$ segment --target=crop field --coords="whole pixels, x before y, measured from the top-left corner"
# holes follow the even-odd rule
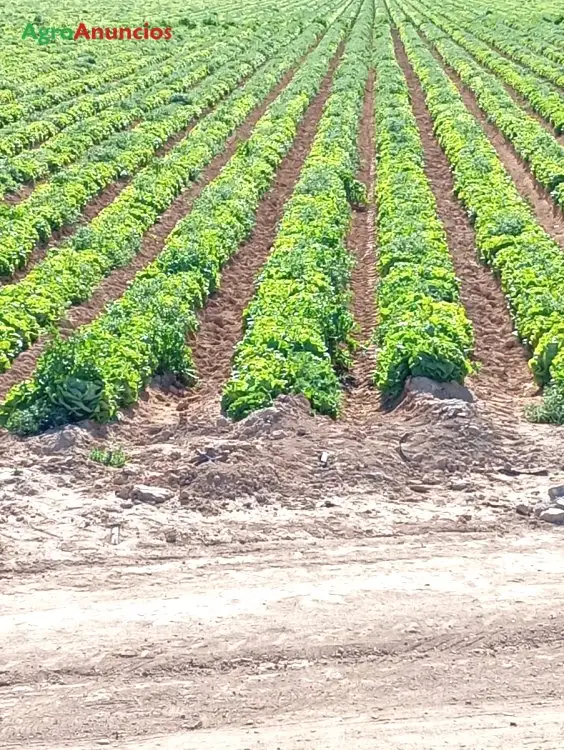
[[[82,420],[111,421],[137,402],[156,376],[170,377],[187,398],[213,394],[226,417],[240,419],[284,394],[303,394],[317,412],[339,418],[395,403],[409,378],[421,376],[511,395],[533,421],[564,422],[564,260],[560,219],[564,194],[564,24],[549,2],[523,14],[517,3],[501,0],[494,10],[452,2],[366,0],[362,2],[290,3],[285,6],[195,6],[187,16],[179,5],[159,5],[159,18],[138,27],[139,40],[129,39],[144,6],[128,6],[121,26],[113,26],[111,6],[82,17],[78,5],[51,12],[48,5],[31,17],[25,5],[7,14],[1,50],[0,129],[0,365],[0,423],[14,434],[27,435]],[[207,308],[211,303],[226,329],[211,331]],[[521,403],[536,382],[544,398]],[[283,189],[284,197],[266,212],[263,206]]]
[[[475,553],[487,570],[496,534],[557,533],[564,514],[564,7],[558,0],[287,0],[87,1],[0,1],[0,573],[74,570],[92,564],[93,588],[105,589],[105,556],[163,564],[171,550],[252,545],[261,552],[286,539],[285,564],[311,542],[441,532],[476,534]],[[88,715],[88,695],[106,689],[97,667],[117,677],[119,659],[76,672],[80,648],[65,658],[43,649],[39,635],[33,651],[21,646],[22,666],[0,661],[0,714],[4,698],[17,714],[10,726],[0,719],[0,746],[86,749],[91,741],[124,735],[117,680],[109,704],[99,701]],[[191,730],[253,719],[231,694],[226,674],[251,666],[189,657],[175,651],[161,674],[197,673],[203,701],[217,701],[210,724],[195,710]],[[40,682],[39,671],[63,693],[82,723],[60,717],[37,692],[27,707],[5,689]],[[547,735],[515,734],[505,745],[460,735],[461,747],[548,746],[560,730],[547,719]],[[166,720],[147,713],[140,682],[131,703],[139,737],[172,731]],[[309,689],[305,683],[254,695],[258,706],[285,694],[284,710],[296,710]],[[315,749],[372,748],[370,734],[333,741],[329,727]],[[512,685],[518,702],[539,675],[524,662]],[[206,744],[162,746],[241,750],[243,739],[217,735]],[[443,747],[437,728],[426,745],[419,736],[404,747]],[[263,663],[282,659],[265,635]],[[515,631],[516,643],[532,643],[539,633]],[[163,704],[179,706],[180,697],[169,684]],[[335,688],[335,704],[354,700],[346,689]],[[255,748],[278,747],[275,731]],[[84,692],[68,675],[93,681]],[[459,610],[458,589],[444,607]],[[522,580],[545,565],[535,558]],[[283,750],[302,747],[290,734]],[[475,684],[465,704],[486,689]],[[254,631],[250,622],[235,652]],[[368,625],[358,620],[359,643]]]

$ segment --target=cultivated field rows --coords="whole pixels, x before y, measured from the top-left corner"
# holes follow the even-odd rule
[[[539,421],[564,421],[564,234],[561,211],[564,193],[564,32],[550,20],[551,4],[539,5],[537,25],[507,0],[499,0],[494,11],[449,0],[438,7],[426,0],[330,0],[321,6],[305,1],[287,3],[284,14],[251,4],[240,14],[218,3],[211,16],[202,9],[170,45],[146,44],[137,55],[126,44],[110,57],[95,49],[87,66],[79,44],[36,45],[37,75],[7,66],[0,127],[0,269],[3,279],[0,296],[0,423],[22,436],[81,420],[111,421],[140,399],[155,376],[166,376],[177,392],[174,409],[188,413],[206,403],[237,420],[287,394],[304,394],[316,412],[347,420],[377,417],[396,405],[411,377],[424,376],[439,382],[467,383],[485,404]]]
[[[10,748],[210,748],[303,750],[558,747],[562,732],[562,561],[564,414],[564,15],[557,1],[314,0],[109,2],[0,1],[0,483],[0,745]],[[28,22],[36,28],[116,27],[173,29],[172,39],[60,39],[47,44],[21,35]]]

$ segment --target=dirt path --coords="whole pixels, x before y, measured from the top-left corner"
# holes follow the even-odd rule
[[[514,336],[512,322],[504,296],[491,270],[481,264],[477,257],[474,231],[462,206],[455,196],[452,174],[447,160],[434,135],[432,119],[426,106],[424,94],[398,37],[394,35],[396,55],[405,74],[424,149],[425,170],[435,197],[439,216],[444,226],[456,273],[461,282],[461,297],[466,311],[474,326],[475,338],[475,357],[482,364],[479,373],[468,380],[468,384],[485,403],[498,409],[513,411],[520,409],[522,397],[533,392],[532,379],[527,363],[527,353]]]
[[[367,83],[358,142],[360,165],[357,179],[367,187],[368,206],[366,211],[353,211],[351,226],[347,240],[347,246],[356,261],[351,280],[353,299],[352,310],[359,328],[357,339],[361,348],[356,354],[347,384],[348,388],[345,398],[344,419],[348,421],[365,420],[376,417],[379,406],[379,397],[376,391],[371,388],[371,377],[375,369],[374,348],[370,343],[376,323],[376,306],[375,295],[377,278],[375,244],[375,219],[376,209],[374,201],[375,147],[374,98],[374,70],[371,69]]]
[[[500,537],[487,534],[425,535],[373,540],[282,540],[272,544],[191,549],[161,559],[120,556],[111,549],[105,562],[3,579],[1,586],[2,665],[0,675],[0,736],[6,748],[92,748],[104,744],[125,748],[269,750],[367,748],[559,747],[562,734],[564,660],[561,570],[564,558],[559,532],[532,530]]]
[[[563,430],[488,414],[474,405],[430,401],[421,395],[419,405],[399,420],[353,424],[313,416],[304,398],[282,396],[275,405],[234,424],[203,418],[155,425],[126,417],[120,425],[99,427],[85,423],[21,442],[9,437],[0,446],[0,747],[90,750],[103,745],[132,750],[274,750],[328,750],[390,748],[559,748],[563,729],[563,530],[515,512],[548,497],[548,488],[562,483]],[[93,446],[112,444],[116,437],[129,458],[123,469],[114,471],[88,459]],[[163,503],[136,502],[133,490],[139,483],[169,490]]]

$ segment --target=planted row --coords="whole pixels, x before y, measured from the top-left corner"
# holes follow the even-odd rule
[[[486,23],[480,22],[469,25],[463,22],[463,14],[456,14],[460,25],[466,27],[480,39],[496,48],[514,60],[524,65],[538,75],[560,87],[564,87],[564,68],[547,58],[544,53],[540,55],[528,50],[521,35],[507,26],[502,29],[491,27]]]
[[[49,86],[39,93],[34,92],[13,103],[3,106],[0,112],[0,124],[4,125],[15,121],[53,105],[70,99],[82,93],[94,90],[111,81],[121,80],[126,76],[135,73],[144,62],[144,58],[135,57],[129,62],[116,62],[115,56],[108,58],[112,62],[105,69],[74,78],[74,79],[59,86]]]
[[[462,23],[470,30],[484,26],[491,32],[504,39],[520,45],[522,49],[529,50],[539,56],[551,60],[559,65],[564,65],[564,51],[554,44],[555,39],[551,39],[554,28],[551,24],[542,24],[541,19],[528,10],[527,15],[528,26],[524,27],[515,22],[515,7],[504,12],[503,4],[496,0],[496,14],[491,14],[491,5],[489,4],[481,11],[476,5],[472,5],[472,13],[468,12],[468,4],[455,3],[453,8],[445,9]]]
[[[344,56],[334,78],[332,93],[326,104],[312,148],[301,171],[300,178],[286,207],[271,253],[258,279],[256,292],[244,314],[244,336],[234,353],[232,374],[223,392],[222,407],[228,416],[238,419],[256,409],[266,406],[280,393],[302,393],[317,411],[334,416],[339,412],[342,396],[337,370],[348,363],[347,351],[354,323],[349,307],[350,300],[349,283],[353,260],[345,245],[351,214],[351,204],[366,202],[365,188],[354,179],[358,168],[357,138],[371,56],[373,3],[367,0],[354,28]]]
[[[200,42],[200,46],[191,43],[189,49],[181,48],[174,60],[148,66],[118,86],[105,87],[100,93],[86,94],[73,100],[72,106],[58,106],[44,112],[41,120],[21,121],[0,131],[0,154],[12,158],[22,151],[38,145],[65,130],[59,137],[63,140],[56,148],[56,154],[66,147],[71,148],[72,139],[82,139],[93,128],[98,128],[101,118],[109,124],[116,119],[114,130],[119,128],[123,117],[130,123],[142,118],[145,114],[177,98],[195,83],[216,70],[234,56],[243,54],[255,41],[269,37],[281,36],[284,25],[294,36],[300,34],[300,24],[274,24],[270,21],[268,25],[260,25],[258,29],[244,30],[236,34],[222,35],[215,39],[206,38]],[[5,164],[10,167],[16,179],[28,176],[19,174],[19,160],[6,160]],[[38,158],[38,152],[24,156]],[[35,179],[35,174],[28,166],[27,171]],[[49,147],[55,147],[55,140],[51,140]]]
[[[163,111],[170,116],[170,102],[183,106],[184,95],[189,89],[235,57],[244,54],[251,43],[223,45],[225,49],[214,49],[209,62],[202,63],[202,56],[197,53],[187,60],[178,62],[183,73],[176,72],[172,79],[141,98],[138,91],[133,99],[83,120],[54,137],[42,148],[34,149],[4,160],[0,170],[0,196],[9,191],[15,191],[23,183],[38,179],[75,161],[95,145],[105,140],[117,131],[122,130],[143,118],[159,119],[159,108],[169,107]]]
[[[34,378],[12,389],[0,410],[0,423],[19,433],[29,433],[54,425],[90,417],[100,420],[113,419],[121,408],[136,401],[140,392],[154,374],[167,371],[189,382],[195,374],[184,337],[197,326],[196,311],[218,284],[221,268],[252,230],[255,214],[260,200],[271,184],[278,166],[290,148],[300,122],[318,90],[351,18],[352,8],[329,31],[296,74],[288,86],[258,122],[249,139],[242,144],[219,176],[203,190],[189,214],[176,225],[159,257],[136,277],[126,293],[91,324],[80,329],[65,341],[58,341],[41,357]]]
[[[396,60],[387,14],[379,12],[375,40],[377,173],[376,184],[379,283],[377,289],[378,325],[374,336],[377,346],[375,384],[389,396],[398,396],[408,376],[425,376],[438,381],[462,381],[472,370],[470,356],[473,346],[473,331],[460,300],[458,283],[449,251],[445,231],[438,217],[435,199],[424,170],[424,154],[404,75]]]
[[[481,258],[491,266],[499,276],[520,339],[534,351],[530,364],[538,382],[542,384],[552,383],[564,392],[564,255],[559,247],[538,225],[531,209],[507,174],[493,147],[477,122],[467,110],[456,88],[395,4],[390,6],[409,59],[422,85],[428,108],[435,123],[435,132],[453,171],[456,193],[464,205],[475,226],[477,247]],[[549,418],[549,411],[545,411],[542,418]]]
[[[188,39],[178,38],[159,46],[150,54],[129,53],[139,65],[144,60],[143,65],[126,75],[125,67],[118,82],[110,81],[54,106],[43,100],[41,111],[35,109],[18,118],[17,122],[0,129],[0,154],[13,155],[26,148],[42,142],[62,129],[110,106],[121,105],[138,91],[147,89],[184,68],[187,56],[195,62],[197,53],[202,63],[212,60],[211,51],[215,43],[232,45],[236,40],[279,35],[283,27],[293,30],[293,35],[298,35],[310,18],[311,10],[301,7],[297,17],[272,18],[272,13],[261,13],[250,22],[242,22],[240,18],[237,28],[199,25],[196,31],[191,30]],[[87,54],[81,53],[75,58],[72,52],[67,57],[69,65],[95,66],[95,70],[116,64],[115,45],[111,55],[100,54],[97,43]],[[40,82],[41,76],[32,84],[46,90],[61,83],[53,73],[53,80]],[[315,8],[320,18],[327,13],[329,2]],[[41,91],[33,89],[33,95],[41,102]],[[70,81],[77,78],[76,72],[70,70]],[[16,101],[12,91],[8,90],[12,102]],[[18,87],[18,96],[26,89]],[[37,47],[33,53],[41,52],[43,48]],[[71,44],[72,50],[76,49],[76,45]],[[97,53],[101,60],[94,58]]]
[[[199,61],[203,64],[211,57],[209,47],[202,49],[192,49],[189,55],[184,55],[184,50],[180,48],[180,59],[162,62],[154,62],[121,81],[119,85],[106,85],[96,92],[92,92],[73,98],[72,102],[66,102],[44,110],[39,120],[34,113],[28,118],[0,129],[0,155],[13,156],[28,148],[39,145],[66,128],[109,107],[120,105],[143,90],[155,86],[163,79],[174,75],[180,69]]]
[[[564,147],[533,117],[529,115],[517,105],[497,78],[486,71],[465,51],[440,32],[434,32],[430,24],[422,23],[421,28],[443,59],[459,76],[461,80],[475,95],[479,106],[488,117],[499,129],[513,146],[520,157],[527,162],[532,173],[540,184],[550,193],[553,200],[559,207],[564,207]]]
[[[281,46],[279,40],[267,40],[261,46],[239,60],[229,62],[192,91],[185,101],[159,111],[159,118],[145,121],[131,131],[114,135],[103,144],[91,150],[87,157],[72,166],[62,170],[50,180],[36,189],[27,199],[10,208],[0,206],[0,275],[11,275],[15,270],[24,266],[30,254],[40,241],[46,241],[55,229],[71,223],[77,219],[83,207],[104,188],[120,177],[132,174],[152,160],[156,151],[174,134],[186,127],[209,107],[214,105],[235,88]]]
[[[87,300],[101,280],[115,268],[127,265],[140,249],[144,234],[157,221],[158,217],[187,186],[197,180],[202,170],[225,146],[227,140],[295,62],[308,51],[320,32],[319,26],[311,25],[295,40],[291,47],[275,58],[190,131],[188,135],[163,158],[139,172],[128,187],[86,227],[82,228],[63,247],[54,249],[19,283],[0,289],[0,372],[8,369],[12,360],[31,345],[43,331],[57,323],[67,307]]]
[[[425,9],[425,15],[431,22],[421,26],[422,18],[410,10],[415,6],[419,11],[422,5],[412,0],[409,4],[409,16],[424,32],[430,40],[439,40],[441,36],[436,27],[441,29],[458,44],[467,51],[483,65],[494,73],[519,94],[524,97],[534,110],[553,126],[558,134],[564,130],[564,98],[559,90],[524,68],[501,55],[468,32],[459,30],[456,25],[440,14]]]

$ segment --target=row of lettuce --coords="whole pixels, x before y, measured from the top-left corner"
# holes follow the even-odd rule
[[[235,86],[250,66],[245,61],[239,62],[240,70],[234,73],[231,84],[235,91],[214,110],[204,117],[167,155],[141,170],[124,190],[86,226],[78,230],[66,243],[54,248],[18,283],[0,288],[0,372],[8,369],[13,359],[26,349],[43,333],[56,324],[68,307],[88,300],[103,278],[116,268],[127,265],[141,249],[144,234],[153,226],[182,190],[199,179],[200,174],[213,157],[224,149],[227,140],[289,70],[317,40],[322,32],[321,25],[312,23],[293,42],[256,73],[240,89]],[[262,53],[257,63],[265,58]]]
[[[542,2],[541,7],[532,13],[528,4],[514,4],[509,8],[506,0],[497,0],[498,12],[489,19],[491,4],[475,2],[473,6],[480,20],[486,16],[486,21],[499,26],[504,30],[508,26],[519,33],[528,40],[534,38],[535,42],[542,46],[548,47],[552,50],[559,50],[564,56],[564,34],[562,26],[563,15],[558,1],[554,2],[552,10],[550,10],[546,1]]]
[[[172,59],[167,55],[151,57],[145,64],[130,75],[124,75],[116,85],[107,84],[57,105],[47,107],[40,112],[36,112],[0,129],[0,154],[4,156],[13,156],[28,148],[39,145],[56,134],[83,119],[117,105],[128,109],[127,102],[136,95],[155,86],[160,82],[173,77],[177,70],[181,76],[186,64],[191,65],[199,60],[202,64],[211,59],[215,44],[224,44],[233,35],[217,37],[209,34],[203,38],[192,40],[189,47],[180,47]],[[240,33],[236,38],[244,38],[246,34]]]
[[[376,385],[392,397],[399,394],[408,375],[429,377],[439,381],[462,381],[473,369],[470,357],[474,345],[472,328],[460,299],[459,284],[451,259],[445,231],[438,217],[435,198],[424,170],[424,153],[404,74],[396,60],[387,14],[380,9],[376,19],[376,124],[377,177],[376,186],[379,283],[377,290],[378,323],[375,336],[377,347]]]
[[[530,170],[536,179],[550,194],[555,204],[560,208],[564,208],[564,147],[535,117],[528,114],[514,100],[497,77],[489,73],[458,45],[435,26],[425,21],[407,2],[404,6],[412,19],[437,50],[443,59],[459,76],[461,80],[475,95],[479,106],[513,146],[516,152],[528,165]]]
[[[13,192],[26,182],[39,179],[72,163],[94,146],[106,140],[115,132],[127,128],[144,119],[161,119],[173,103],[177,106],[190,101],[190,89],[197,83],[216,71],[232,59],[239,59],[266,39],[292,39],[299,35],[310,21],[305,17],[299,22],[285,20],[277,24],[271,20],[250,29],[245,28],[216,36],[211,32],[197,44],[193,41],[188,49],[180,49],[173,60],[154,61],[121,82],[119,86],[107,87],[97,94],[87,94],[72,100],[72,107],[60,105],[43,113],[41,119],[21,120],[0,132],[0,197],[8,192]],[[327,8],[320,6],[317,13],[322,17]],[[36,148],[46,141],[44,148]]]
[[[513,61],[480,40],[466,29],[462,30],[446,11],[431,9],[425,4],[416,0],[410,0],[409,8],[414,9],[431,23],[426,28],[431,31],[433,36],[438,33],[431,24],[445,32],[451,39],[467,51],[484,66],[526,100],[533,110],[553,126],[558,135],[564,130],[564,99],[558,87],[548,82],[525,67]],[[410,11],[411,18],[418,23],[422,22]],[[404,10],[408,7],[404,4]]]
[[[231,417],[240,418],[256,409],[268,405],[280,393],[303,393],[318,412],[337,416],[343,392],[337,372],[346,362],[354,321],[350,311],[349,284],[353,261],[346,247],[346,237],[350,222],[352,203],[366,203],[366,188],[355,180],[358,167],[358,131],[371,57],[373,10],[372,0],[366,0],[333,80],[331,95],[326,103],[311,150],[306,159],[292,195],[286,206],[271,253],[257,281],[256,292],[244,314],[244,335],[234,354],[232,375],[224,389],[221,408]]]
[[[506,22],[511,14],[502,19],[498,14],[493,20],[487,17],[491,14],[482,13],[477,19],[475,13],[457,2],[457,7],[450,12],[456,17],[458,25],[463,27],[513,60],[525,66],[536,74],[560,87],[564,86],[564,71],[562,67],[561,50],[546,39],[544,33],[535,34],[534,30],[530,27],[526,32],[514,29]]]
[[[73,165],[63,169],[39,186],[24,200],[14,206],[0,205],[0,275],[9,276],[16,270],[25,266],[30,254],[40,242],[48,240],[54,230],[74,223],[88,202],[104,189],[120,178],[134,174],[142,167],[153,162],[158,168],[159,160],[154,160],[155,154],[170,138],[184,129],[236,88],[250,75],[290,40],[294,41],[294,33],[285,29],[281,37],[267,37],[238,59],[229,61],[201,83],[192,89],[187,99],[157,110],[151,119],[145,120],[131,130],[113,135]],[[312,30],[320,32],[321,24],[308,24],[307,34]],[[288,48],[284,59],[295,59],[292,49]]]
[[[169,371],[188,382],[194,377],[190,353],[185,344],[186,335],[197,326],[196,312],[219,283],[221,268],[251,233],[259,201],[271,185],[278,167],[292,145],[299,123],[320,88],[339,45],[357,10],[351,5],[331,27],[316,48],[307,58],[284,90],[258,121],[249,139],[242,144],[217,178],[204,188],[189,214],[177,224],[157,259],[137,275],[125,294],[108,308],[93,323],[83,327],[65,341],[59,340],[44,353],[32,379],[15,387],[2,405],[0,420],[8,429],[24,433],[87,417],[103,420],[114,418],[119,409],[135,401],[141,390],[155,373]]]
[[[104,85],[98,89],[77,97],[73,97],[71,101],[49,107],[39,113],[35,112],[15,122],[0,128],[0,153],[3,157],[15,155],[26,149],[39,145],[66,128],[81,120],[129,98],[134,95],[146,82],[148,87],[157,83],[162,78],[174,74],[176,61],[164,60],[151,60],[150,63],[129,76],[124,76],[116,86]],[[185,51],[180,49],[180,58],[184,59]],[[196,44],[196,51],[202,53],[198,48]]]
[[[509,32],[514,38],[539,55],[549,58],[560,65],[564,65],[564,36],[561,25],[562,15],[560,10],[557,22],[553,23],[543,12],[531,13],[528,5],[524,4],[510,8],[506,6],[505,0],[497,0],[498,13],[493,15],[490,11],[490,3],[481,7],[478,2],[472,7],[478,15],[480,25],[484,22],[503,36],[507,36]],[[468,10],[467,6],[463,9]]]
[[[181,55],[186,42],[190,48],[203,46],[213,38],[223,35],[227,38],[233,31],[233,27],[209,26],[199,24],[188,32],[177,28],[172,40],[165,44],[117,45],[111,42],[99,42],[85,51],[85,46],[72,42],[49,45],[49,52],[57,54],[59,65],[48,65],[46,71],[37,70],[37,63],[45,54],[45,48],[36,44],[18,44],[15,51],[23,58],[18,67],[18,78],[24,80],[11,82],[6,68],[10,67],[11,56],[3,52],[4,47],[0,43],[0,74],[7,72],[0,78],[0,95],[3,106],[0,112],[0,125],[8,124],[53,105],[70,101],[86,92],[93,92],[121,81],[128,76],[142,73],[144,67],[168,60],[174,63]],[[245,12],[239,16],[240,29],[252,29],[260,22],[276,21],[272,14],[260,9],[255,9],[251,14],[250,23],[240,22]],[[297,7],[288,7],[288,12],[297,11],[299,17],[302,5],[307,8],[308,4],[298,1]]]
[[[173,108],[178,109],[190,103],[193,87],[233,59],[238,60],[266,39],[271,38],[275,40],[280,38],[279,30],[268,34],[265,29],[257,36],[233,36],[229,43],[210,44],[207,49],[195,51],[179,60],[172,75],[140,96],[139,88],[144,90],[147,78],[136,79],[142,84],[129,99],[123,100],[116,106],[103,110],[92,116],[81,120],[50,139],[43,147],[31,149],[12,157],[6,156],[0,164],[0,195],[17,190],[22,184],[37,180],[74,162],[80,157],[87,154],[92,147],[108,140],[113,133],[123,130],[142,120],[152,122],[171,116]]]
[[[0,110],[0,125],[5,125],[18,120],[53,105],[61,103],[89,91],[95,90],[110,82],[119,81],[124,77],[136,73],[146,60],[142,57],[124,53],[116,59],[113,55],[108,57],[108,63],[100,65],[101,69],[92,73],[88,72],[84,75],[74,77],[60,85],[51,86],[51,79],[46,85],[39,88],[34,87],[30,92],[25,94],[20,98],[3,105]],[[128,61],[121,59],[125,54],[129,57]],[[168,53],[159,53],[164,56]]]
[[[37,179],[53,169],[54,165],[48,163],[57,155],[64,155],[65,137],[82,141],[92,132],[92,144],[96,143],[96,132],[91,129],[95,122],[104,120],[106,129],[112,126],[111,117],[118,118],[113,130],[125,128],[129,123],[140,119],[147,112],[169,102],[172,95],[184,92],[183,79],[194,77],[194,83],[210,73],[209,66],[218,67],[229,59],[231,47],[235,53],[244,51],[244,45],[238,46],[239,39],[235,38],[228,44],[222,42],[210,44],[204,49],[195,49],[184,55],[174,64],[168,61],[143,71],[143,75],[136,75],[119,87],[98,95],[89,95],[75,99],[72,107],[57,107],[51,112],[44,113],[43,119],[20,122],[0,138],[0,150],[5,154],[1,164],[2,172],[7,171],[16,179],[23,181]],[[43,149],[37,147],[41,145],[37,138],[42,135],[48,142]],[[36,160],[36,167],[27,166],[26,159],[32,164]],[[86,112],[82,102],[87,102]],[[51,160],[47,159],[51,149]],[[122,97],[117,99],[116,94]]]
[[[551,421],[564,421],[564,299],[562,292],[564,281],[564,255],[561,249],[538,224],[530,206],[521,196],[502,165],[494,148],[475,119],[468,112],[457,89],[397,5],[390,2],[390,8],[409,59],[421,83],[429,110],[434,122],[436,135],[451,165],[456,193],[474,223],[477,249],[481,258],[494,269],[499,278],[513,317],[515,329],[520,339],[534,352],[530,364],[538,383],[548,386],[544,405],[534,412],[536,419]]]

